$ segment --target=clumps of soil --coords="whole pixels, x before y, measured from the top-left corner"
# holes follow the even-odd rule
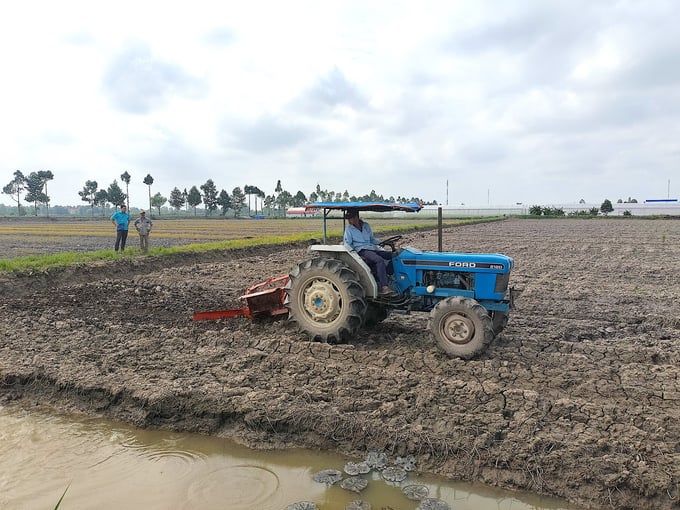
[[[501,252],[516,259],[511,281],[519,296],[506,329],[479,358],[468,361],[450,358],[438,350],[426,329],[426,314],[393,314],[373,329],[360,331],[349,343],[336,345],[306,342],[285,320],[236,319],[194,323],[192,311],[242,307],[239,297],[254,283],[289,272],[296,263],[312,256],[303,245],[228,251],[195,257],[148,258],[30,275],[5,275],[0,278],[0,403],[40,403],[123,420],[135,425],[226,436],[258,448],[297,446],[326,449],[363,459],[370,449],[416,458],[419,468],[453,478],[559,496],[589,508],[677,508],[680,492],[680,222],[604,219],[600,220],[516,220],[446,229],[443,238],[444,251]],[[423,249],[437,250],[436,233],[410,233],[402,243]]]

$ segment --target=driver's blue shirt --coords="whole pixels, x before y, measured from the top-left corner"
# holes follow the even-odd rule
[[[379,244],[379,240],[374,237],[371,227],[368,223],[361,221],[361,230],[352,225],[348,225],[344,232],[343,243],[347,246],[355,250],[357,253],[365,249],[377,251],[380,250]]]

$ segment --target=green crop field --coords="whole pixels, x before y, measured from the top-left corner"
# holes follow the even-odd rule
[[[154,219],[153,237],[159,239],[175,239],[181,244],[187,240],[203,242],[287,236],[307,233],[312,237],[323,236],[323,220],[318,218],[272,219]],[[85,238],[109,238],[115,236],[114,227],[108,219],[85,220],[81,219],[42,219],[30,218],[0,221],[0,245],[8,239],[23,240],[28,244],[42,245],[59,240],[75,240]],[[369,220],[375,232],[406,228],[430,228],[436,226],[436,218],[419,219],[414,217],[398,219],[382,219],[376,218]],[[341,219],[333,218],[328,220],[328,236],[338,236],[342,234],[343,223]],[[448,220],[447,225],[461,222]],[[130,234],[135,234],[131,225]]]
[[[113,246],[115,238],[115,228],[107,218],[0,218],[0,270],[41,268],[96,259],[114,258]],[[151,246],[150,255],[162,255],[166,253],[180,251],[202,251],[260,244],[282,243],[323,238],[323,220],[319,217],[307,218],[238,219],[228,218],[193,218],[173,219],[155,218],[150,241]],[[373,217],[367,219],[378,236],[405,230],[433,229],[437,227],[437,218],[421,218],[415,215],[401,218],[389,218]],[[327,238],[329,243],[340,242],[343,229],[342,218],[329,218],[327,222]],[[138,237],[131,225],[125,257],[141,256]],[[444,225],[449,226],[478,220],[459,219],[445,221]]]

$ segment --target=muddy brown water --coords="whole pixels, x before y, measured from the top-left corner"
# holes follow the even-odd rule
[[[316,502],[323,510],[343,510],[352,501],[360,499],[371,504],[373,508],[414,509],[419,502],[406,498],[401,489],[411,483],[425,486],[430,497],[444,500],[458,510],[567,510],[575,507],[555,499],[460,483],[452,483],[440,478],[411,473],[407,480],[399,484],[388,484],[375,472],[363,476],[369,483],[360,494],[314,481],[313,475],[324,469],[343,469],[346,460],[332,453],[300,449],[276,451],[251,450],[228,440],[192,434],[138,429],[108,420],[78,416],[64,416],[0,407],[0,508],[22,510],[53,508],[66,490],[60,509],[178,509],[282,510],[290,504],[302,501]]]
[[[245,319],[192,323],[192,311],[240,307],[239,296],[252,284],[289,271],[294,264],[311,256],[303,245],[230,251],[191,257],[139,258],[45,273],[0,275],[0,403],[40,404],[118,420],[140,428],[195,433],[230,439],[258,449],[309,448],[361,459],[370,448],[417,457],[421,470],[455,480],[558,496],[587,508],[678,508],[680,486],[680,220],[601,219],[593,220],[513,220],[445,229],[443,245],[449,251],[505,253],[516,260],[511,282],[518,291],[517,305],[505,330],[482,356],[472,361],[451,360],[437,349],[425,328],[427,318],[419,314],[390,316],[375,329],[362,331],[344,345],[309,344],[284,321],[249,321]],[[435,233],[420,232],[407,235],[402,244],[432,250],[438,246]]]

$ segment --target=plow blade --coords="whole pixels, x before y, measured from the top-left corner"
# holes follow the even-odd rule
[[[251,319],[255,316],[263,316],[265,315],[276,316],[288,314],[288,310],[285,306],[285,286],[290,278],[286,275],[278,277],[271,278],[261,283],[251,286],[240,299],[245,300],[246,306],[238,309],[232,309],[212,311],[193,312],[193,320],[215,320],[239,317],[246,317]]]

